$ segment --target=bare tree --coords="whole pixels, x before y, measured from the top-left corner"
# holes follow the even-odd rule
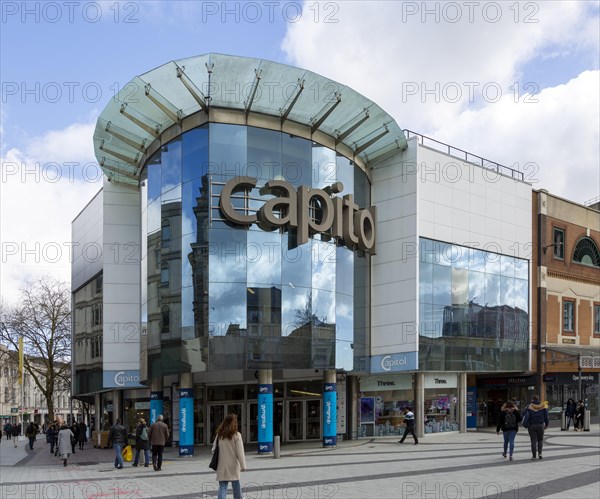
[[[0,310],[0,338],[4,343],[18,351],[19,337],[23,336],[24,352],[24,369],[32,378],[46,400],[50,420],[54,420],[54,393],[70,385],[71,373],[70,361],[71,349],[71,295],[65,283],[49,277],[45,277],[34,282],[29,282],[21,292],[21,298],[15,306],[1,305]]]

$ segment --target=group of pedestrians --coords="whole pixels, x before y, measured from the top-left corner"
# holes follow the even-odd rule
[[[565,410],[566,428],[567,432],[569,430],[571,423],[573,423],[574,431],[580,431],[584,429],[584,425],[585,405],[583,400],[581,400],[576,404],[573,398],[569,398],[567,401]]]
[[[14,448],[18,446],[18,439],[21,434],[22,427],[20,423],[14,425],[8,422],[4,426],[4,432],[7,440],[12,440],[14,444]]]
[[[139,419],[135,431],[130,437],[135,439],[136,454],[132,466],[139,467],[141,453],[144,452],[144,467],[148,467],[150,462],[149,455],[150,447],[152,452],[152,463],[154,471],[162,471],[163,452],[170,435],[169,429],[162,415],[159,415],[154,423],[149,427],[143,417]],[[110,429],[108,439],[108,445],[113,447],[115,454],[114,467],[121,470],[124,466],[123,449],[128,443],[130,435],[122,424],[120,419],[117,419],[115,423]]]
[[[514,444],[515,438],[518,431],[518,427],[521,422],[523,427],[528,430],[531,444],[532,460],[543,460],[543,443],[544,433],[549,424],[548,410],[545,405],[541,403],[538,396],[534,395],[530,403],[525,409],[522,415],[513,402],[509,401],[503,405],[497,424],[496,430],[498,435],[502,430],[504,441],[502,457],[513,460]],[[566,430],[574,420],[575,432],[580,426],[582,430],[585,410],[585,404],[581,399],[577,405],[571,397],[567,402],[565,410],[566,422]]]

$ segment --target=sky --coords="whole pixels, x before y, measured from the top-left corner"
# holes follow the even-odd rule
[[[27,2],[2,0],[0,27],[0,158],[2,165],[0,184],[0,289],[2,301],[13,303],[26,282],[48,275],[70,282],[71,222],[103,184],[93,151],[92,138],[96,120],[112,96],[136,76],[172,60],[213,52],[267,59],[308,69],[352,87],[385,109],[403,129],[412,130],[521,171],[534,189],[546,189],[554,194],[581,204],[600,196],[600,83],[599,78],[600,2],[570,1],[515,2],[275,1],[260,2],[168,1],[67,1]]]

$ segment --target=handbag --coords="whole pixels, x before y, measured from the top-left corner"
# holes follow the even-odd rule
[[[216,447],[212,455],[211,462],[210,460],[209,468],[210,468],[216,471],[218,466],[219,452],[218,437],[217,435],[216,446]]]
[[[131,462],[133,459],[133,454],[131,445],[127,445],[123,447],[122,451],[122,455],[123,459],[127,462]]]

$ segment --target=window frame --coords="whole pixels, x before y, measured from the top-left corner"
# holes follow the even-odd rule
[[[600,337],[600,302],[593,302],[592,319],[593,319],[592,324],[592,333],[594,337]]]
[[[561,310],[562,310],[561,321],[561,329],[562,335],[569,336],[576,336],[576,300],[572,298],[563,298]],[[571,329],[565,329],[565,306],[570,303],[572,307]]]
[[[564,228],[557,227],[553,227],[552,237],[553,251],[553,259],[564,261],[565,260],[566,232]],[[557,239],[558,234],[562,235],[562,240]]]

